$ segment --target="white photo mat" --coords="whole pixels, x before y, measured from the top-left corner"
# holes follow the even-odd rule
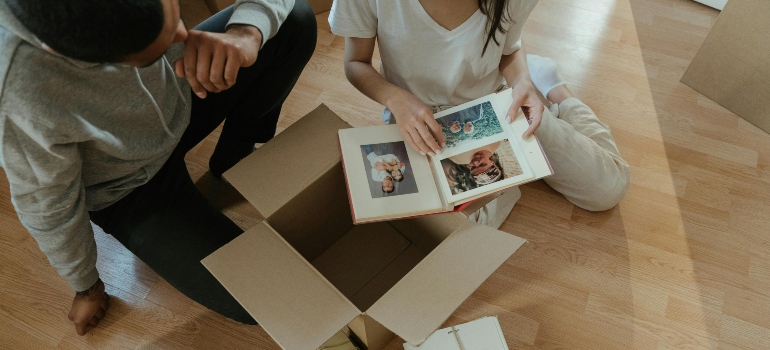
[[[372,198],[369,190],[370,164],[365,164],[361,154],[361,146],[397,142],[404,142],[403,138],[398,129],[391,126],[371,127],[372,132],[362,133],[348,132],[344,131],[356,129],[344,129],[339,132],[347,134],[340,138],[341,148],[344,155],[346,176],[350,188],[349,192],[356,218],[360,221],[370,221],[400,213],[409,213],[415,215],[438,211],[443,208],[441,200],[431,171],[430,164],[427,157],[419,153],[406,143],[407,154],[413,172],[404,176],[415,176],[418,192],[389,197]]]

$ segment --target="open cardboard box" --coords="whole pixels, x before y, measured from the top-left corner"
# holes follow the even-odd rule
[[[445,321],[467,297],[524,243],[523,239],[471,221],[467,218],[491,199],[479,200],[463,211],[404,220],[354,226],[351,216],[337,138],[337,130],[351,127],[325,106],[321,105],[223,175],[266,219],[201,261],[283,349],[316,349],[347,325],[360,343],[371,350],[381,349],[393,338],[393,332],[412,344],[420,344]]]

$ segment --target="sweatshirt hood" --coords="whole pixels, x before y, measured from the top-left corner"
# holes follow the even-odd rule
[[[45,51],[45,54],[56,56],[80,69],[84,69],[96,67],[104,64],[81,61],[61,55],[50,53],[42,48],[43,43],[22,24],[12,13],[4,0],[0,0],[0,27],[4,28],[23,41],[37,49]],[[136,80],[135,81],[145,94],[157,115],[160,123],[167,135],[173,138],[179,138],[169,129],[166,118],[163,114],[155,98],[143,82],[138,68],[124,65],[116,65],[106,64],[113,66],[121,66],[125,69],[131,69]],[[179,84],[174,77],[173,69],[164,54],[161,60],[160,64],[164,66],[161,71],[171,75],[170,79],[173,83],[177,92],[183,103],[188,104]],[[2,93],[2,79],[0,79],[0,96]],[[0,31],[0,35],[5,34]],[[3,75],[1,71],[0,76]]]
[[[43,43],[33,34],[14,16],[4,0],[0,0],[0,25],[29,44],[43,51],[42,45]],[[74,59],[61,55],[56,55],[76,66],[82,68],[88,68],[100,65],[97,63],[87,62]]]

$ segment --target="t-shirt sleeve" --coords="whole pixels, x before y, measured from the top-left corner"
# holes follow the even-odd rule
[[[508,8],[511,20],[508,24],[509,26],[507,30],[503,51],[503,55],[510,55],[517,51],[521,48],[521,38],[524,25],[530,14],[537,4],[538,0],[510,0]]]
[[[329,15],[329,23],[333,34],[344,37],[369,38],[374,38],[377,34],[377,27],[378,23],[377,12],[377,0],[335,0]]]

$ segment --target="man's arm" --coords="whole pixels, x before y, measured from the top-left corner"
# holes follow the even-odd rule
[[[186,39],[184,57],[175,62],[175,69],[178,76],[187,78],[194,93],[201,98],[205,98],[208,92],[218,92],[228,89],[236,83],[238,70],[242,67],[249,67],[256,62],[258,52],[267,40],[274,36],[293,8],[294,0],[238,0],[234,6],[234,11],[228,23],[226,33],[213,33],[194,30],[190,30]]]
[[[18,118],[6,124],[0,149],[5,165],[5,171],[9,181],[11,194],[18,217],[36,241],[51,264],[76,292],[87,291],[97,284],[99,276],[96,266],[97,250],[85,202],[84,186],[81,181],[81,160],[77,145],[54,134],[43,126],[33,124],[30,118]],[[85,334],[89,324],[96,323],[104,314],[94,320],[100,307],[100,301],[93,312],[75,312],[77,318],[73,318],[78,334]],[[73,307],[93,304],[73,303]],[[34,136],[24,130],[34,130]]]
[[[259,44],[260,50],[264,43],[275,35],[293,8],[295,0],[238,0],[235,5],[234,12],[228,23],[228,31],[232,25],[247,25],[257,28],[262,34]]]

